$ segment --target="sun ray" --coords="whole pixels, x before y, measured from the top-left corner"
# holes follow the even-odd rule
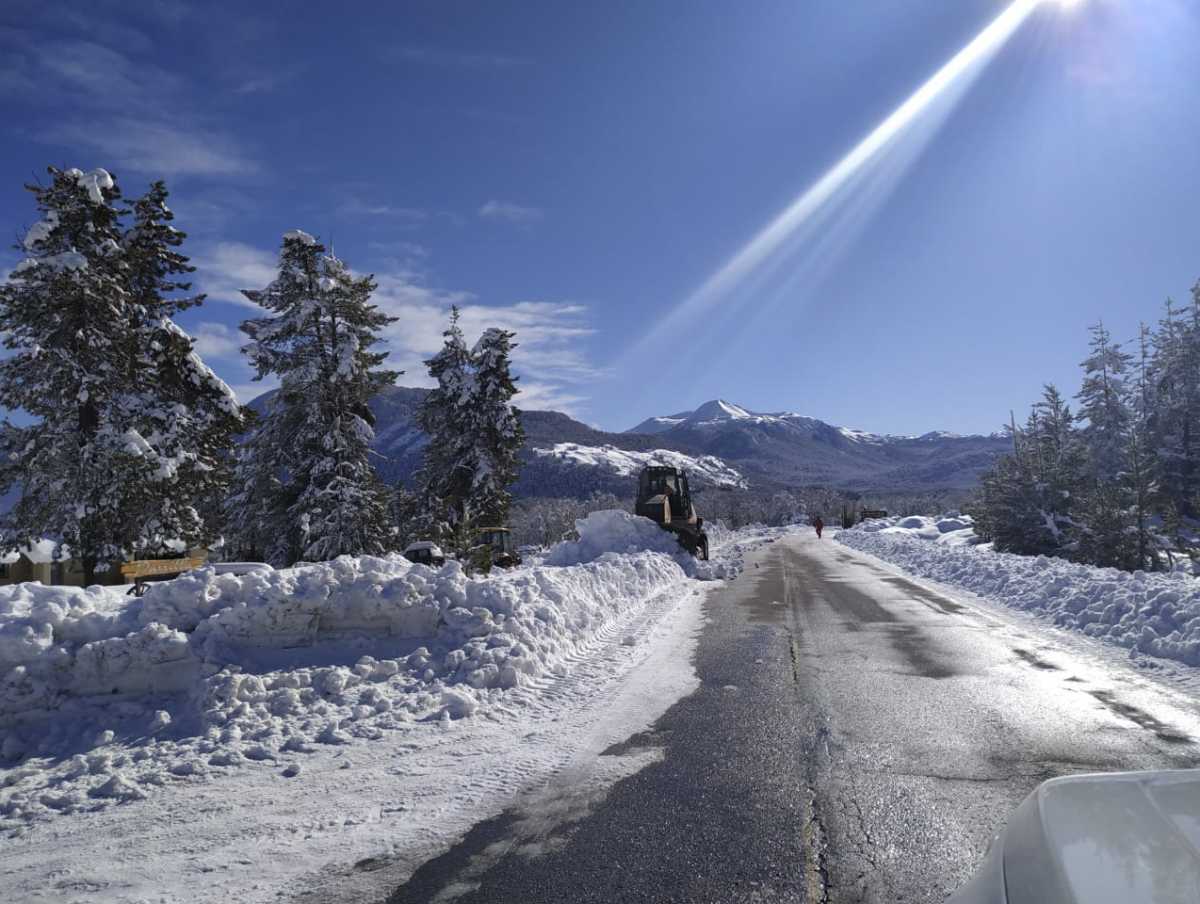
[[[666,314],[626,355],[627,361],[700,316],[749,282],[759,282],[765,274],[779,270],[785,262],[773,258],[782,250],[795,247],[798,236],[811,236],[810,227],[826,218],[837,219],[837,206],[853,201],[853,189],[872,165],[878,163],[897,147],[916,121],[950,95],[960,93],[1039,6],[1046,2],[1063,3],[1081,0],[1016,0],[1012,3],[835,164],[760,231],[688,297]],[[911,145],[905,150],[910,159],[915,156]]]

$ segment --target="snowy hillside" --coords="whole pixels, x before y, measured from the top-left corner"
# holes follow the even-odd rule
[[[549,449],[533,448],[534,454],[579,466],[595,468],[623,476],[636,476],[643,467],[654,464],[664,464],[685,469],[696,486],[745,488],[749,485],[740,473],[718,458],[711,456],[694,457],[668,449],[657,449],[644,452],[622,450],[611,446],[592,447],[562,442]]]

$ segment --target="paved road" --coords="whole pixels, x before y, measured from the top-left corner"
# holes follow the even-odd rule
[[[708,598],[709,620],[696,654],[701,689],[672,708],[650,731],[606,752],[606,757],[646,756],[652,763],[596,798],[565,781],[494,820],[479,825],[450,852],[422,866],[389,900],[394,904],[437,901],[480,902],[939,902],[968,876],[1008,812],[1042,779],[1071,772],[1200,765],[1200,710],[1190,700],[1138,678],[1132,670],[1051,640],[1010,617],[939,594],[833,542],[806,536],[779,541],[751,558],[744,576]]]

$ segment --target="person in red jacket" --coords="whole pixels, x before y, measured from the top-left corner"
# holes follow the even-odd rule
[[[816,531],[819,540],[821,538],[824,525],[822,518],[818,514],[814,519],[812,523]]]

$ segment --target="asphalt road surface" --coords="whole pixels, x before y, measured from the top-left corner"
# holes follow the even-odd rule
[[[939,593],[835,542],[806,535],[784,539],[751,556],[743,577],[710,595],[695,663],[702,687],[667,712],[651,730],[605,752],[606,757],[645,757],[651,764],[596,796],[562,781],[495,819],[478,825],[448,853],[425,864],[389,900],[394,904],[413,902],[768,902],[938,902],[967,879],[1012,808],[1043,779],[1073,772],[1200,766],[1200,709],[1188,697],[1144,679],[1131,669],[1004,613]]]

